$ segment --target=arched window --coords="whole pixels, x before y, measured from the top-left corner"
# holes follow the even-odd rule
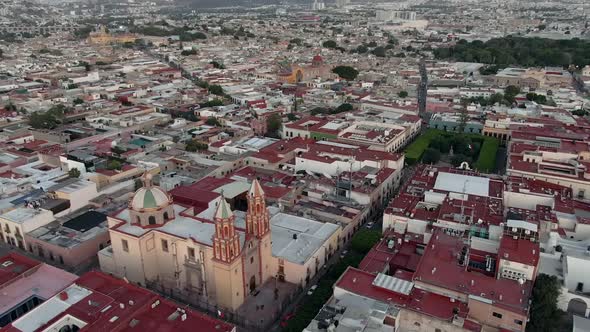
[[[148,221],[149,225],[154,225],[156,224],[156,220],[155,216],[149,216]]]
[[[164,220],[169,220],[169,217],[168,212],[164,212],[163,216]]]
[[[141,222],[141,220],[139,216],[136,216],[136,221],[139,225]]]

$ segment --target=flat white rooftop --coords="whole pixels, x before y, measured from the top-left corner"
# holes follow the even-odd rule
[[[24,316],[12,323],[14,327],[25,332],[33,332],[50,321],[73,305],[93,293],[87,289],[74,284],[63,290],[68,294],[68,298],[65,300],[61,300],[59,296],[54,296],[33,310],[32,313]]]
[[[481,177],[443,172],[439,172],[435,184],[434,189],[466,194],[488,197],[489,195],[489,178]]]
[[[282,213],[278,213],[271,217],[272,252],[273,256],[282,258],[297,264],[303,264],[312,257],[315,252],[320,249],[333,234],[339,230],[340,226],[330,223],[324,223],[297,216]]]

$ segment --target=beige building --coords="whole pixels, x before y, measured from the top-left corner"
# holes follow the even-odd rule
[[[31,207],[19,207],[1,215],[0,216],[0,239],[7,243],[18,247],[24,251],[27,247],[24,236],[25,234],[54,221],[53,213],[51,211],[43,209]]]
[[[200,300],[216,304],[220,307],[235,310],[265,282],[276,276],[280,280],[306,283],[336,249],[340,227],[332,224],[326,225],[307,219],[295,220],[299,225],[286,225],[285,221],[290,217],[266,206],[265,195],[258,181],[254,180],[246,194],[248,205],[247,211],[233,211],[223,195],[215,195],[205,210],[200,212],[173,203],[171,196],[162,189],[151,184],[151,175],[145,175],[145,187],[139,189],[131,200],[128,208],[108,218],[111,246],[99,252],[99,259],[102,270],[143,285],[155,285],[199,296]],[[273,226],[271,232],[271,209]]]

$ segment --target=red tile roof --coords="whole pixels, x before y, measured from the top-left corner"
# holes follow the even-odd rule
[[[82,330],[87,331],[151,331],[155,332],[186,331],[219,332],[228,332],[236,330],[234,326],[193,310],[185,306],[181,306],[147,290],[100,272],[93,271],[85,274],[74,283],[93,292],[58,314],[35,331],[41,331],[68,315],[72,316],[86,323]],[[15,332],[21,331],[12,325],[8,325],[0,331],[5,332]],[[28,315],[34,315],[36,310],[44,310],[41,306],[32,311]],[[182,313],[179,309],[185,310],[186,318],[182,319]]]

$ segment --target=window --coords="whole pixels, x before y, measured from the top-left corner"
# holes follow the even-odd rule
[[[189,259],[194,261],[195,259],[195,249],[193,248],[188,248],[188,253]]]
[[[441,329],[437,328],[435,328],[435,332],[442,332]]]
[[[250,263],[253,264],[254,263],[254,259],[253,255],[250,259]]]
[[[150,225],[155,225],[156,223],[156,218],[154,216],[150,216],[148,219],[149,226]]]
[[[122,241],[122,247],[125,252],[129,252],[128,241],[124,239],[120,240]]]
[[[493,316],[497,318],[502,318],[503,316],[502,314],[495,312],[493,312]]]
[[[523,321],[521,320],[516,319],[515,318],[514,323],[518,325],[523,325]]]
[[[577,284],[576,291],[579,292],[583,292],[584,287],[584,283],[580,282]]]
[[[168,245],[168,241],[163,239],[161,241],[162,249],[164,252],[168,252],[169,250]]]

